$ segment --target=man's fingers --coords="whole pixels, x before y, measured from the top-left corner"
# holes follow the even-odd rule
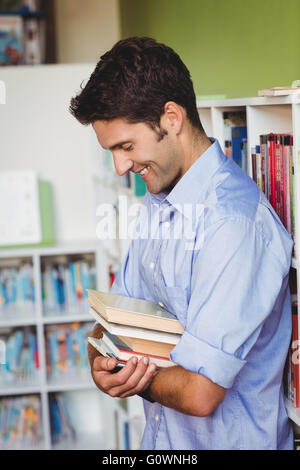
[[[135,370],[131,375],[127,376],[127,380],[121,382],[110,390],[110,396],[119,396],[130,391],[132,392],[136,390],[140,392],[139,387],[143,387],[143,384],[148,384],[149,380],[151,380],[156,367],[154,364],[149,365],[149,361],[148,358],[141,358]],[[122,378],[125,379],[125,374]]]
[[[158,370],[155,364],[151,363],[152,364],[149,364],[144,374],[134,388],[132,388],[120,394],[120,398],[124,398],[130,396],[143,392],[144,390],[148,388],[152,381],[154,376],[158,371]]]
[[[116,359],[104,357],[102,356],[97,356],[94,360],[93,364],[93,368],[92,366],[94,372],[107,371],[113,370],[116,366],[117,362]]]

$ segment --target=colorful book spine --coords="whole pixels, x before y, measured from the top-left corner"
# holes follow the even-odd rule
[[[272,133],[264,135],[260,135],[260,160],[257,159],[257,150],[255,159],[254,150],[252,148],[252,165],[253,179],[263,191],[285,227],[293,237],[295,228],[294,215],[293,174],[293,137],[289,134],[277,134]]]
[[[267,140],[268,150],[268,168],[269,190],[269,200],[273,208],[276,210],[275,205],[275,179],[274,175],[275,171],[275,135],[273,134],[268,134]]]

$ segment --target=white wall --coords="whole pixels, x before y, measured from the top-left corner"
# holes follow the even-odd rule
[[[118,0],[55,0],[55,7],[56,36],[57,46],[57,59],[58,63],[97,62],[102,54],[112,47],[115,42],[120,38],[119,11]]]
[[[31,67],[22,66],[0,68],[0,81],[5,80],[7,91],[7,105],[0,105],[0,171],[11,169],[34,169],[38,171],[41,178],[50,181],[53,187],[56,238],[58,242],[62,241],[95,239],[95,219],[94,196],[91,182],[92,162],[92,153],[96,149],[91,144],[92,129],[81,125],[68,113],[70,99],[79,88],[82,81],[88,79],[95,65],[84,64],[80,65],[50,65]]]

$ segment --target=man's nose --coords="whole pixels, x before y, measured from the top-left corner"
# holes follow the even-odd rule
[[[127,172],[133,167],[133,161],[119,154],[113,154],[113,158],[116,171],[120,176],[124,175]]]

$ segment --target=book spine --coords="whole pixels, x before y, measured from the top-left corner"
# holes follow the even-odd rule
[[[291,220],[291,187],[290,160],[288,140],[290,140],[285,136],[283,140],[283,150],[284,168],[285,180],[284,189],[285,211],[285,225],[287,230],[290,234],[292,233]]]
[[[266,192],[266,177],[265,158],[265,148],[263,144],[263,137],[264,136],[260,135],[260,145],[261,163],[262,182],[262,190],[265,194]]]
[[[269,199],[270,203],[275,210],[276,210],[275,197],[275,135],[273,134],[268,134],[268,169],[269,191]]]
[[[253,180],[257,183],[257,177],[256,160],[256,148],[254,147],[251,148],[251,152],[252,170],[252,176]]]
[[[275,210],[279,217],[282,222],[283,222],[282,212],[281,199],[281,154],[280,141],[280,137],[279,135],[275,135],[274,155],[275,167],[275,184],[274,182],[275,190]]]
[[[256,148],[256,166],[257,180],[256,182],[260,189],[262,189],[262,178],[261,163],[260,146],[257,145]]]

